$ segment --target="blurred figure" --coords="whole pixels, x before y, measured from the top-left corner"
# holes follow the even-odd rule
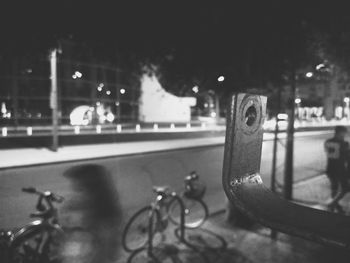
[[[97,263],[114,262],[118,252],[120,236],[119,233],[119,228],[121,220],[121,211],[114,182],[103,166],[93,165],[80,165],[72,168],[66,171],[64,176],[70,180],[73,188],[73,198],[67,202],[66,212],[71,216],[73,223],[71,221],[70,226],[73,231],[68,231],[66,244],[63,252],[65,258],[65,262],[86,263]]]
[[[347,131],[346,127],[342,126],[335,126],[335,133],[333,138],[327,140],[324,145],[327,158],[327,167],[326,172],[331,184],[331,194],[332,200],[329,204],[330,206],[337,205],[338,207],[338,202],[345,194],[348,190],[347,173],[347,163],[349,151],[349,143],[345,139]]]

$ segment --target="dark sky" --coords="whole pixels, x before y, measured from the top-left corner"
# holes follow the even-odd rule
[[[155,59],[176,58],[167,67],[174,73],[173,77],[178,79],[178,74],[187,74],[188,76],[205,75],[209,72],[216,73],[232,67],[238,79],[245,67],[249,66],[251,71],[260,78],[263,74],[268,78],[269,71],[274,72],[280,68],[280,59],[293,48],[302,57],[302,46],[310,31],[325,32],[335,34],[343,32],[350,32],[350,13],[345,4],[341,5],[335,1],[272,1],[268,0],[252,1],[172,1],[168,0],[158,1],[147,0],[133,1],[89,1],[69,0],[54,1],[50,0],[40,1],[11,1],[11,5],[2,4],[0,8],[0,27],[1,31],[0,54],[18,54],[33,50],[44,50],[53,45],[57,39],[71,37],[76,43],[85,43],[108,56],[118,49],[120,53]],[[248,77],[242,73],[243,79]],[[247,61],[252,65],[245,65]]]
[[[155,46],[186,48],[197,44],[222,45],[233,44],[240,42],[249,44],[249,41],[258,41],[265,37],[277,37],[288,32],[295,22],[305,19],[312,21],[315,25],[326,28],[338,23],[347,13],[346,9],[330,1],[323,4],[318,1],[201,1],[97,1],[93,2],[74,0],[70,1],[14,1],[12,5],[1,4],[1,29],[3,33],[2,42],[9,45],[17,41],[24,43],[31,39],[46,41],[55,35],[60,36],[73,35],[78,39],[101,42],[105,45],[112,45],[116,43],[131,48],[144,48]]]

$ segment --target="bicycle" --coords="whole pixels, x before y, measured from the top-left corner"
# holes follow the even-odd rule
[[[168,209],[169,204],[176,200],[181,207],[182,203],[181,199],[177,196],[175,192],[169,192],[169,187],[165,186],[156,186],[152,188],[156,196],[155,200],[148,206],[144,207],[138,211],[130,218],[125,227],[123,232],[122,239],[122,245],[126,251],[131,252],[139,250],[145,248],[148,243],[148,250],[151,251],[153,247],[153,243],[154,239],[156,233],[163,233],[167,227],[169,222]],[[182,217],[184,221],[184,212]]]
[[[200,227],[207,219],[209,215],[209,211],[207,206],[203,200],[204,195],[206,190],[206,186],[199,179],[199,175],[194,171],[188,175],[184,177],[184,192],[180,196],[182,200],[185,207],[185,227],[191,229]],[[177,225],[181,224],[179,215],[181,214],[181,208],[178,202],[173,202],[169,204],[168,209],[169,218],[171,222]]]
[[[63,203],[64,198],[49,191],[41,192],[32,187],[28,188],[23,188],[22,191],[26,193],[38,195],[38,200],[36,206],[36,212],[29,215],[31,218],[39,218],[22,227],[17,231],[10,234],[10,244],[9,246],[10,262],[16,263],[33,262],[37,263],[42,262],[58,262],[61,256],[60,249],[60,245],[62,244],[63,236],[63,230],[58,222],[58,212],[53,203]]]

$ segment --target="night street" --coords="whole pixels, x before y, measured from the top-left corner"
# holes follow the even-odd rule
[[[61,1],[31,1],[2,4],[0,14],[0,263],[286,263],[348,263],[350,256],[350,15],[346,4],[315,1],[158,1]]]
[[[59,164],[50,164],[14,169],[0,170],[1,206],[3,210],[0,218],[2,226],[6,228],[16,227],[27,222],[27,215],[32,211],[34,204],[32,198],[19,191],[24,186],[34,186],[43,190],[49,189],[64,196],[70,193],[68,182],[62,178],[63,172],[74,165],[84,163],[95,163],[105,166],[112,174],[124,208],[125,217],[151,200],[152,196],[151,185],[168,185],[175,190],[181,190],[183,177],[195,169],[207,185],[207,192],[205,198],[209,205],[211,211],[216,211],[224,208],[224,194],[222,187],[221,179],[223,156],[223,146],[215,146],[192,148],[188,150],[177,150],[165,152],[130,155],[113,158],[107,158],[78,162],[67,162]],[[305,132],[296,135],[295,146],[295,182],[325,173],[325,156],[323,148],[324,141],[331,136],[331,132],[320,131],[322,132]],[[265,140],[263,144],[261,170],[264,184],[270,188],[270,180],[272,157],[272,136],[268,135],[269,140]],[[277,178],[279,183],[283,183],[283,165],[286,151],[282,145],[285,140],[281,138],[278,155],[278,169]],[[182,143],[183,147],[187,144],[185,139]],[[25,155],[19,158],[26,158]],[[27,154],[24,149],[23,154]],[[90,150],[93,151],[93,145]]]

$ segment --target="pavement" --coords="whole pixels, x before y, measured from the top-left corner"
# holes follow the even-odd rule
[[[275,263],[348,263],[350,256],[350,251],[334,247],[327,246],[284,234],[279,232],[276,238],[272,239],[270,235],[270,229],[257,225],[247,228],[238,227],[226,221],[226,217],[225,212],[220,212],[212,213],[207,221],[201,228],[192,230],[186,230],[185,235],[185,242],[180,242],[175,233],[176,227],[170,224],[160,237],[156,235],[153,253],[153,260],[150,260],[146,250],[140,250],[135,253],[129,253],[120,249],[118,255],[114,260],[106,261],[101,261],[101,263],[123,263],[127,262],[140,263],[148,262],[175,263],[258,263],[262,262]],[[328,181],[325,175],[321,175],[316,177],[299,182],[294,185],[294,196],[300,202],[318,209],[325,209],[324,202],[328,199],[330,194]],[[345,196],[341,203],[348,216],[350,212],[350,194]],[[83,239],[79,239],[81,243],[88,242]],[[0,256],[5,254],[0,249]]]
[[[57,152],[52,151],[49,149],[40,147],[7,149],[0,149],[0,169],[4,169],[37,165],[54,163],[67,162],[123,156],[175,150],[210,146],[223,145],[225,140],[225,136],[219,136],[217,137],[196,138],[186,139],[175,139],[167,140],[145,141],[110,143],[93,144],[89,145],[77,145],[60,147]],[[321,135],[330,134],[330,131],[308,131],[306,132],[297,132],[295,135],[296,138],[308,136],[309,137]],[[264,141],[272,140],[274,136],[272,133],[264,133]],[[281,132],[278,137],[281,139],[286,139],[286,134]]]
[[[350,255],[348,251],[340,250],[279,233],[277,240],[272,240],[269,235],[269,229],[259,226],[249,229],[240,228],[227,223],[223,213],[214,213],[202,229],[188,232],[186,238],[193,245],[189,246],[179,242],[173,234],[174,227],[170,227],[166,232],[170,236],[156,247],[155,253],[161,262],[220,262],[224,263],[229,262],[316,262],[349,262]],[[224,137],[215,137],[211,138],[202,138],[186,140],[170,140],[147,142],[137,142],[61,147],[58,152],[52,152],[46,149],[40,148],[0,150],[1,168],[5,169],[17,166],[21,167],[60,162],[68,162],[127,155],[140,155],[140,158],[145,158],[144,153],[151,152],[166,152],[171,150],[223,145]],[[330,196],[329,183],[325,175],[321,175],[301,180],[294,184],[293,193],[296,202],[318,209],[326,209],[326,203]],[[321,136],[318,140],[323,141],[323,136],[331,133],[328,131],[298,132],[295,137]],[[346,214],[350,216],[350,193],[339,203],[344,207]],[[131,262],[147,262],[145,251],[139,251]],[[121,252],[119,258],[112,262],[127,262],[130,255],[125,252]],[[310,140],[310,147],[302,137],[301,143],[315,152],[315,142]],[[299,157],[306,160],[305,148],[302,148],[302,153]],[[272,134],[265,134],[264,140],[269,140],[273,138]],[[48,185],[53,186],[53,179],[46,179]],[[195,153],[196,158],[204,154]],[[266,157],[270,150],[266,148]],[[203,157],[207,162],[211,158]],[[194,160],[193,156],[185,158]],[[282,132],[281,139],[286,136]],[[317,140],[317,145],[323,146]],[[174,161],[174,156],[168,158]],[[34,176],[28,176],[32,180]],[[37,174],[36,169],[32,172]],[[220,247],[222,243],[226,246]],[[191,168],[195,165],[192,163]]]
[[[165,233],[165,238],[163,237],[161,242],[155,245],[152,256],[160,262],[170,262],[193,263],[201,262],[212,263],[216,262],[225,263],[234,262],[238,263],[245,262],[298,263],[302,262],[313,263],[323,263],[334,262],[341,263],[349,262],[350,255],[350,251],[338,248],[327,246],[288,235],[279,232],[276,239],[272,239],[270,235],[270,229],[258,225],[248,228],[238,227],[226,221],[226,217],[224,212],[219,212],[211,215],[209,219],[201,228],[193,230],[186,230],[185,238],[186,242],[180,242],[178,238],[173,234],[175,227],[171,226]],[[322,175],[294,184],[294,195],[297,202],[318,209],[326,210],[325,202],[330,198],[329,182],[325,175]],[[122,251],[116,263],[129,262],[139,263],[144,262],[148,262],[149,258],[146,250],[141,250],[135,253],[129,253]],[[350,193],[340,202],[347,215],[350,215]]]

